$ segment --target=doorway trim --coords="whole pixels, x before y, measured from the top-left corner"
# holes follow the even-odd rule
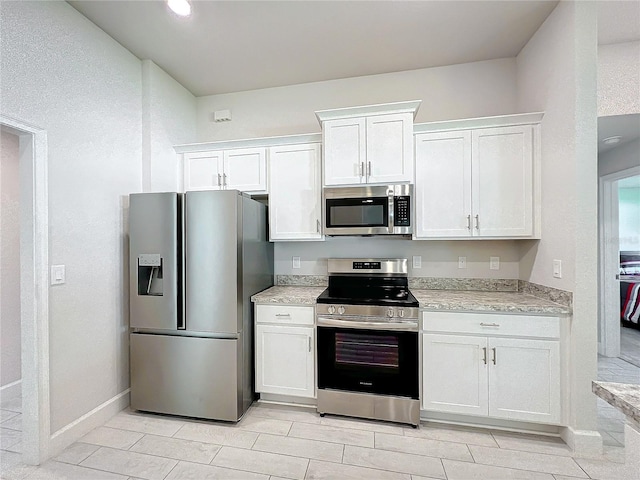
[[[48,150],[46,130],[1,114],[0,125],[19,136],[20,202],[20,280],[21,336],[22,404],[23,413],[22,418],[23,445],[22,462],[26,464],[37,465],[48,459],[50,438],[49,334],[48,262],[49,227],[48,212]]]
[[[606,175],[599,178],[599,247],[600,251],[599,258],[600,313],[600,341],[598,345],[598,354],[609,357],[618,357],[620,353],[619,292],[619,285],[616,277],[619,273],[619,243],[618,192],[617,181],[632,176],[640,175],[640,167],[633,167],[624,170]]]

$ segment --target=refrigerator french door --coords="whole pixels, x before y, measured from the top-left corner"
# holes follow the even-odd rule
[[[220,420],[238,421],[253,401],[252,374],[252,325],[250,296],[273,284],[273,252],[267,238],[266,207],[235,190],[202,192],[135,194],[130,195],[130,343],[131,407],[138,410]]]

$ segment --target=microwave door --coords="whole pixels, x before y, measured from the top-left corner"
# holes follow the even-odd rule
[[[381,233],[388,230],[388,222],[389,214],[388,199],[385,197],[362,197],[360,198],[352,198],[330,199],[326,199],[326,233],[331,234],[349,234],[366,235],[370,234]]]

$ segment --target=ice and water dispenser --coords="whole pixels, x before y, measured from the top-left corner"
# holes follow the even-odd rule
[[[163,296],[164,292],[163,287],[163,259],[160,254],[140,254],[138,257],[137,271],[138,275],[138,295],[145,296]]]

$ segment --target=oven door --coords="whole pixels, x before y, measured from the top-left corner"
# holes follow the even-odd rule
[[[318,388],[407,397],[419,399],[418,360],[418,331],[383,330],[379,329],[347,328],[317,325]]]

